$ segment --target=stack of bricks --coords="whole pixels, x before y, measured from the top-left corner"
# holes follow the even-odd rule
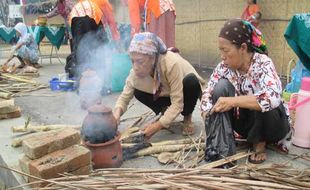
[[[20,107],[16,106],[15,103],[14,99],[10,99],[10,97],[6,98],[8,99],[4,99],[0,98],[0,117],[1,121],[3,119],[17,118],[21,116],[21,111]],[[8,96],[10,96],[9,94]]]
[[[80,136],[77,130],[68,128],[68,129],[46,132],[41,135],[37,135],[27,139],[23,140],[23,150],[25,155],[18,161],[23,172],[40,178],[47,179],[58,177],[60,177],[60,174],[66,173],[70,173],[76,175],[85,175],[90,173],[91,167],[91,155],[90,151],[86,148],[80,145]],[[35,181],[35,179],[27,178],[27,182],[31,182]]]

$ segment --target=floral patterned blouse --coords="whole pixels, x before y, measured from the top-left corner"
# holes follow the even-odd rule
[[[223,61],[216,67],[211,76],[207,88],[203,92],[201,104],[201,110],[204,112],[208,112],[213,108],[212,100],[211,96],[214,88],[220,79],[224,78],[229,80],[234,87],[236,92],[236,96],[249,96],[254,95],[263,112],[269,111],[279,106],[281,102],[281,96],[282,88],[280,79],[276,72],[274,65],[271,59],[267,56],[263,54],[255,53],[253,57],[252,63],[247,73],[243,75],[238,72],[230,69],[225,65]]]

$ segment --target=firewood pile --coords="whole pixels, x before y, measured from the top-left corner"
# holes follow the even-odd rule
[[[36,77],[34,73],[22,74],[17,74],[1,73],[0,76],[0,92],[4,93],[9,94],[13,97],[20,96],[22,96],[30,92],[35,91],[41,89],[47,88],[48,86],[47,84],[43,84],[36,82],[38,81],[33,80],[33,77]]]
[[[131,190],[138,189],[142,190],[159,189],[218,189],[222,190],[231,189],[235,190],[244,189],[293,189],[310,189],[310,169],[299,170],[291,168],[287,165],[276,164],[256,166],[244,165],[236,166],[229,169],[219,169],[214,167],[224,163],[243,158],[249,155],[248,153],[240,153],[219,161],[203,165],[194,169],[151,169],[123,168],[101,169],[93,171],[90,175],[74,175],[64,174],[63,177],[46,180],[42,179],[37,179],[36,183],[45,183],[49,185],[39,188],[44,190],[73,189],[106,189],[104,190],[113,189]],[[11,189],[16,189],[31,184],[24,184]],[[11,169],[16,172],[25,175],[21,172]]]

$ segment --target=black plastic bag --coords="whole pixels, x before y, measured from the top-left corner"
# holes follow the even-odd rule
[[[232,155],[236,153],[236,147],[235,143],[234,138],[229,112],[225,112],[227,113],[215,113],[206,118],[205,123],[206,137],[206,141],[205,160],[208,162],[212,162]]]

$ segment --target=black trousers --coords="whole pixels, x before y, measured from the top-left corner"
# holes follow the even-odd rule
[[[95,20],[89,17],[90,16],[85,16],[83,17],[74,17],[72,20],[71,30],[72,32],[72,41],[70,41],[71,54],[67,57],[66,62],[65,70],[68,74],[69,72],[69,77],[75,77],[79,78],[80,72],[76,70],[78,70],[78,66],[79,64],[77,60],[76,55],[77,49],[80,42],[84,35],[89,32],[95,32],[98,30],[99,26],[100,25],[96,24]]]
[[[193,112],[198,99],[201,95],[201,89],[200,84],[198,79],[195,75],[191,73],[184,77],[183,82],[183,98],[184,104],[183,111],[180,113],[184,116],[189,116]],[[135,89],[134,94],[135,98],[145,105],[152,109],[157,115],[167,107],[171,105],[171,102],[170,97],[160,97],[156,100],[154,102],[153,98],[153,94],[148,93]]]
[[[248,142],[253,144],[264,141],[268,143],[274,143],[284,138],[289,131],[289,123],[288,118],[285,112],[285,109],[282,102],[278,107],[270,111],[264,112],[239,108],[239,113],[237,116],[236,108],[224,113],[230,118],[232,127],[237,133],[246,138]],[[219,97],[231,97],[235,96],[235,90],[232,84],[226,79],[221,79],[215,87],[212,97],[213,104],[215,104]],[[213,117],[218,113],[214,113],[209,117]]]
[[[73,47],[73,51],[75,52],[78,45],[84,34],[85,34],[91,31],[97,31],[100,25],[96,24],[95,20],[89,17],[90,16],[85,16],[83,17],[74,17],[72,20],[72,26],[71,31],[72,29]]]

